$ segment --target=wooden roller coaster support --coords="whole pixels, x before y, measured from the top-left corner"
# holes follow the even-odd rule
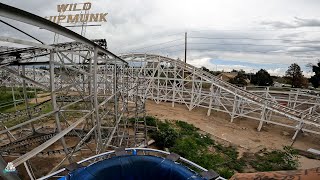
[[[23,91],[25,104],[26,110],[30,121],[31,118],[32,120],[32,118],[29,105],[28,100],[28,98],[26,88],[26,82],[24,78],[23,80]],[[31,121],[30,125],[33,133],[35,133],[35,129],[33,124]],[[22,76],[25,76],[25,66],[22,66]]]
[[[54,53],[52,49],[50,52],[50,61],[49,65],[50,71],[50,79],[51,95],[51,99],[53,110],[55,111],[54,115],[56,124],[57,132],[59,133],[61,132],[61,128],[59,115],[57,103],[56,99],[55,84],[55,80],[54,67],[55,69],[54,60]],[[64,149],[66,155],[67,154],[68,154],[67,146],[65,140],[63,136],[60,140]]]

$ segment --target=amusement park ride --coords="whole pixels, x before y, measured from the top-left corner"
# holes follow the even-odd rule
[[[294,140],[301,131],[320,135],[319,110],[320,97],[301,90],[282,91],[270,90],[268,88],[244,89],[223,81],[211,74],[179,60],[152,54],[125,54],[118,56],[107,50],[106,40],[102,39],[90,40],[66,28],[46,19],[19,9],[0,3],[0,16],[41,28],[71,39],[71,42],[49,44],[37,43],[10,37],[0,36],[0,41],[30,46],[25,48],[2,48],[0,52],[0,85],[11,90],[13,98],[11,102],[0,104],[1,108],[7,106],[13,106],[16,111],[7,113],[0,113],[0,152],[2,157],[9,157],[10,162],[0,161],[0,167],[6,167],[2,175],[10,179],[18,179],[14,171],[24,168],[30,179],[71,178],[91,179],[106,176],[101,172],[108,172],[113,175],[110,179],[115,178],[116,174],[122,177],[136,177],[140,171],[152,173],[139,174],[146,178],[159,175],[159,179],[173,178],[180,179],[192,178],[197,179],[223,179],[219,175],[173,153],[147,148],[149,140],[147,134],[145,103],[147,99],[159,102],[171,102],[173,108],[176,103],[185,104],[190,111],[197,107],[207,108],[208,117],[213,110],[224,112],[230,115],[231,122],[236,118],[244,117],[259,121],[258,132],[267,123],[294,129]],[[60,157],[60,161],[53,168],[44,173],[42,177],[36,177],[32,165],[39,158],[46,158],[51,156]],[[156,166],[160,169],[146,170],[147,163],[151,167]],[[23,97],[15,95],[18,89],[22,91]],[[35,98],[30,98],[30,91],[35,92]],[[190,170],[186,166],[194,168],[196,172]],[[58,18],[68,20],[68,16]],[[96,173],[95,177],[88,175]],[[36,103],[29,103],[32,99]],[[75,20],[75,16],[69,19]]]

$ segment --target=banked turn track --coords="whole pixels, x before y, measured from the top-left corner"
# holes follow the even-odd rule
[[[127,54],[119,56],[129,63],[126,76],[131,78],[135,77],[136,80],[132,80],[128,85],[127,89],[131,89],[129,96],[133,97],[136,92],[132,87],[136,86],[137,79],[145,81],[140,84],[140,88],[146,90],[143,98],[151,99],[158,103],[162,101],[171,102],[173,108],[175,103],[185,104],[190,111],[197,107],[208,108],[207,115],[209,116],[212,110],[224,112],[230,115],[231,123],[236,118],[243,117],[260,121],[257,128],[259,132],[265,123],[273,124],[293,129],[295,131],[293,139],[295,139],[299,131],[320,134],[320,125],[319,120],[320,111],[319,107],[320,97],[300,90],[286,91],[273,91],[268,88],[257,90],[247,90],[224,81],[213,75],[196,67],[178,60],[158,55],[148,54]],[[34,70],[26,68],[26,72],[30,77],[34,77],[38,81],[41,79],[42,84],[49,84],[49,78],[43,78],[49,76],[49,72],[44,70]],[[113,66],[109,66],[98,69],[98,76],[107,76],[110,80],[114,74],[107,72],[112,72]],[[40,54],[35,53],[26,55],[29,60],[39,56],[44,52],[39,50]],[[67,86],[70,84],[58,84],[56,86]],[[5,84],[11,84],[9,80],[2,82]],[[60,46],[66,46],[71,43],[66,43],[66,45],[60,43]],[[19,52],[26,52],[21,49],[15,49]],[[104,86],[98,86],[101,92]],[[33,86],[37,84],[31,83],[27,85]],[[72,96],[68,98],[78,99]],[[32,75],[35,71],[36,76]],[[284,106],[281,102],[285,102]]]
[[[158,55],[146,54],[127,54],[120,57],[133,65],[136,64],[141,64],[141,67],[130,67],[133,69],[139,69],[140,73],[148,80],[147,86],[146,97],[153,100],[158,103],[161,101],[167,101],[172,102],[172,107],[176,103],[181,103],[186,105],[189,110],[199,107],[203,107],[208,109],[207,115],[210,115],[212,110],[220,111],[228,113],[231,118],[231,122],[238,117],[244,117],[254,119],[260,121],[258,128],[259,132],[265,123],[269,123],[295,129],[294,139],[299,131],[307,132],[316,134],[320,134],[319,111],[319,96],[311,95],[306,92],[304,93],[299,90],[294,92],[276,91],[269,91],[268,89],[261,91],[249,91],[226,82],[211,74],[196,67],[178,60]],[[286,105],[282,105],[280,101],[286,101]]]

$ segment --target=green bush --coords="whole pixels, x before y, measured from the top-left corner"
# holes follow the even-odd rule
[[[175,129],[171,127],[169,122],[160,122],[159,120],[158,125],[158,131],[157,131],[150,133],[151,139],[152,137],[155,141],[157,146],[162,147],[160,148],[168,147],[172,147],[175,143],[175,142],[178,137],[178,133]]]
[[[216,171],[219,175],[223,177],[228,179],[232,177],[234,173],[234,171],[224,167],[220,167],[222,168],[218,168]]]
[[[10,88],[10,90],[5,90],[1,89],[0,92],[0,104],[2,105],[6,105],[1,108],[0,107],[0,112],[5,112],[10,109],[14,107],[13,100],[12,92]],[[15,91],[15,99],[17,100],[24,99],[24,96],[22,91]],[[27,92],[27,97],[30,99],[35,97],[35,92]],[[23,104],[24,102],[24,101],[22,102],[16,104]],[[26,107],[22,108],[25,109],[25,108]]]
[[[297,169],[299,165],[298,156],[298,152],[293,149],[292,147],[286,146],[283,149],[283,151],[279,150],[275,150],[270,152],[266,152],[262,154],[263,155],[257,154],[254,156],[257,158],[249,163],[257,170],[260,171],[268,171],[289,170],[293,170]]]
[[[157,126],[157,119],[151,116],[147,116],[145,117],[146,125],[149,126]],[[135,123],[135,119],[134,117],[129,119],[128,120],[129,123],[133,124]],[[144,119],[142,117],[138,119],[140,120],[140,121]]]
[[[194,138],[190,137],[184,137],[186,138],[181,138],[177,139],[177,140],[172,148],[170,148],[170,151],[174,152],[178,154],[183,157],[193,159],[197,159],[193,157],[198,157],[198,155],[199,151],[203,149],[201,146],[200,148]]]
[[[157,126],[157,121],[155,117],[151,116],[146,116],[145,120],[146,118],[146,122],[147,126]]]
[[[180,130],[181,134],[186,135],[190,135],[198,132],[196,131],[199,130],[199,129],[194,126],[194,125],[186,123],[187,122],[181,121],[176,121],[175,123]]]
[[[135,122],[135,118],[129,118],[128,121],[128,123],[131,123],[133,125]]]
[[[245,162],[237,159],[238,153],[234,147],[225,147],[221,145],[216,143],[211,139],[209,134],[202,134],[197,131],[200,130],[193,125],[182,121],[177,121],[174,123],[167,122],[162,122],[158,121],[158,131],[151,133],[151,137],[155,140],[157,145],[160,147],[169,147],[171,152],[176,153],[185,158],[207,169],[212,169],[219,173],[222,177],[229,178],[233,175],[235,171],[243,171],[243,167],[245,166]]]
[[[226,147],[221,145],[222,144],[215,144],[214,146],[218,151],[223,153],[229,157],[230,158],[234,160],[236,160],[238,156],[238,152],[237,152],[236,148],[230,146]]]

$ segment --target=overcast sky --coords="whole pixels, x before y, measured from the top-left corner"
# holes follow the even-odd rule
[[[310,70],[304,66],[308,63],[316,63],[318,58],[320,46],[320,0],[314,0],[182,0],[92,0],[88,1],[34,0],[0,0],[0,2],[28,11],[43,17],[58,14],[56,5],[64,3],[92,2],[92,8],[90,12],[94,13],[107,12],[107,22],[98,27],[88,27],[85,36],[91,39],[107,39],[109,50],[115,53],[142,52],[165,55],[170,57],[183,59],[184,50],[184,32],[188,32],[188,63],[198,66],[205,66],[210,69],[215,69],[229,71],[233,69],[243,69],[248,72],[254,72],[262,68],[267,70],[274,75],[283,75],[290,64],[294,62],[298,63],[304,71],[305,76],[310,76]],[[1,18],[37,37],[49,44],[53,42],[53,35],[20,23],[14,22]],[[13,36],[25,39],[29,38],[0,23],[0,36]],[[73,28],[72,30],[79,32],[79,28]]]

